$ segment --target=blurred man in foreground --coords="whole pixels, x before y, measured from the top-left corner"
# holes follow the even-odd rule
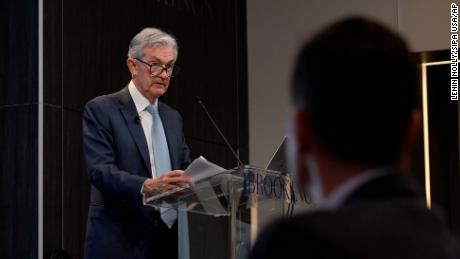
[[[319,33],[301,49],[294,72],[292,92],[294,108],[294,123],[296,151],[296,173],[298,185],[308,187],[319,207],[318,211],[275,222],[261,233],[252,253],[252,259],[290,258],[460,258],[458,242],[450,234],[437,209],[427,210],[424,198],[419,192],[416,185],[400,171],[405,161],[404,153],[414,141],[420,126],[420,115],[416,101],[417,81],[416,66],[405,43],[399,36],[375,22],[360,18],[350,18],[332,25]]]

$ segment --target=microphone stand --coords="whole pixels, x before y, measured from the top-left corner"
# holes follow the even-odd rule
[[[197,103],[201,106],[208,118],[211,122],[221,137],[224,141],[228,148],[236,159],[238,167],[243,167],[244,165],[240,159],[239,157],[239,153],[238,155],[233,148],[220,129],[216,123],[213,118],[208,111],[206,107],[202,101],[198,96],[195,96],[195,99]]]

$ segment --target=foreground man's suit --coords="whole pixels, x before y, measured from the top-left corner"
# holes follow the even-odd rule
[[[365,184],[353,192],[341,207],[334,210],[324,210],[294,217],[278,222],[262,232],[254,248],[251,259],[300,258],[315,259],[319,258],[362,259],[366,258],[379,259],[406,259],[411,258],[428,259],[460,258],[460,251],[458,245],[452,237],[437,210],[426,210],[424,198],[418,194],[416,189],[409,180],[399,173],[389,173],[388,175],[377,178]]]
[[[148,148],[145,135],[141,124],[137,116],[136,107],[126,86],[121,91],[93,99],[85,106],[83,125],[84,151],[86,166],[86,172],[92,185],[90,206],[87,225],[85,249],[85,258],[177,258],[177,226],[173,226],[171,230],[167,228],[161,219],[158,212],[153,209],[142,205],[140,190],[146,178],[151,177],[151,168]],[[189,151],[184,139],[182,128],[182,119],[178,112],[160,101],[158,107],[165,132],[171,159],[171,166],[173,170],[185,169],[189,163]]]

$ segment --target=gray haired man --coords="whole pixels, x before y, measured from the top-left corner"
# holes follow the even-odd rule
[[[158,29],[152,28],[145,28],[132,39],[129,47],[127,63],[132,79],[126,87],[115,93],[98,97],[88,102],[84,109],[83,131],[84,152],[87,176],[92,186],[85,245],[85,258],[177,258],[177,227],[175,211],[158,211],[142,205],[142,194],[154,195],[174,188],[182,184],[191,182],[190,178],[183,175],[185,169],[189,163],[189,150],[186,144],[182,128],[182,119],[180,113],[158,100],[168,89],[170,81],[175,72],[174,65],[178,55],[178,49],[176,41],[172,36]]]

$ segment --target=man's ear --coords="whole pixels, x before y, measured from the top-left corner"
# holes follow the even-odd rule
[[[418,109],[414,109],[411,114],[406,130],[405,134],[403,150],[407,150],[411,148],[413,146],[420,136],[422,131],[422,112]]]
[[[295,129],[296,141],[298,149],[297,151],[300,156],[307,154],[310,150],[310,144],[309,140],[311,139],[311,132],[309,120],[309,116],[304,112],[300,110],[296,109],[294,112],[294,125]]]
[[[134,59],[132,58],[127,58],[126,62],[129,70],[131,74],[131,77],[134,78],[137,76],[137,66]]]
[[[305,186],[309,181],[310,176],[304,160],[306,155],[310,152],[311,138],[311,131],[310,127],[309,116],[304,112],[300,110],[296,109],[294,112],[294,125],[295,139],[297,150],[294,151],[297,153],[296,157],[297,161],[295,162],[297,168],[296,172],[297,176],[297,181],[298,186]]]
[[[420,136],[422,132],[422,114],[420,110],[417,109],[412,111],[407,125],[406,130],[403,141],[403,144],[400,157],[399,157],[396,165],[400,171],[404,172],[408,172],[412,171],[411,149],[413,148]]]

